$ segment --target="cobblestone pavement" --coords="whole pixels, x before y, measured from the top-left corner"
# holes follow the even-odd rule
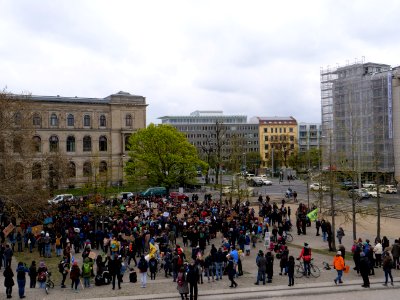
[[[140,282],[134,283],[128,282],[128,275],[125,274],[121,290],[112,290],[110,285],[97,287],[93,284],[91,288],[81,289],[76,293],[69,288],[65,289],[60,289],[60,283],[56,281],[56,287],[50,291],[50,295],[46,295],[44,290],[26,288],[26,293],[27,299],[83,299],[113,297],[119,297],[135,295],[146,295],[162,293],[176,293],[176,299],[180,299],[176,287],[176,283],[172,282],[172,279],[166,279],[163,275],[158,276],[156,280],[148,280],[147,288],[140,288]],[[279,286],[287,287],[288,280],[286,276],[279,276],[279,260],[275,258],[274,265],[274,275],[272,283],[257,287],[254,285],[257,269],[255,265],[255,259],[259,249],[265,251],[264,245],[260,241],[255,249],[251,249],[251,255],[244,258],[243,263],[244,275],[238,278],[237,283],[239,284],[238,291],[242,288],[252,288],[269,289]],[[321,271],[321,276],[318,278],[295,278],[295,289],[297,284],[302,286],[310,284],[313,285],[323,283],[334,286],[333,280],[336,274],[335,270],[324,270],[322,262],[324,261],[332,263],[334,252],[327,255],[313,252],[314,263],[318,266]],[[294,239],[291,246],[289,243],[290,255],[298,256],[304,242],[309,243],[312,249],[327,249],[327,244],[323,242],[321,237],[317,237],[314,226],[308,227],[307,235],[302,235],[298,236],[296,232],[292,231]],[[199,293],[201,296],[202,291],[217,291],[228,288],[229,284],[228,278],[224,276],[222,281],[209,282],[204,278],[204,283],[199,285]],[[353,265],[352,259],[348,256],[345,261],[352,267],[350,273],[344,276],[344,282],[349,281],[357,281],[362,282],[361,277],[356,274],[352,269]],[[386,229],[394,230],[393,227],[398,228],[397,221],[389,218],[383,227],[382,232],[384,235]],[[346,230],[346,236],[344,242],[348,252],[351,246],[351,232]],[[375,276],[370,277],[382,281],[384,277],[382,269],[375,269]],[[0,299],[5,298],[5,287],[0,283]],[[13,298],[18,298],[18,289],[16,285],[13,288]],[[218,247],[221,242],[220,236],[212,241]],[[393,275],[396,277],[400,276],[400,271],[394,270]],[[363,232],[372,238],[375,234],[372,232]],[[13,270],[17,269],[15,259],[13,265]],[[4,279],[1,271],[0,276],[1,283]],[[296,205],[290,204],[294,212]],[[396,228],[394,232],[399,232]],[[68,278],[67,283],[71,283]],[[209,246],[206,251],[210,250]],[[393,237],[388,234],[388,237]]]

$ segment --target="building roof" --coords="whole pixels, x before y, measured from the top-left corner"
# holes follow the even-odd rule
[[[283,117],[276,116],[272,117],[256,117],[259,121],[260,124],[266,124],[271,123],[275,124],[281,122],[292,124],[297,124],[297,121],[292,116],[288,117]]]

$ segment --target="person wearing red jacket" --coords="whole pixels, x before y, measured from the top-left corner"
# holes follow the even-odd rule
[[[309,243],[304,243],[304,247],[303,247],[299,256],[297,259],[298,260],[303,259],[304,269],[304,274],[305,276],[309,276],[311,272],[310,271],[310,266],[311,258],[312,252],[311,254],[311,249],[308,244]]]

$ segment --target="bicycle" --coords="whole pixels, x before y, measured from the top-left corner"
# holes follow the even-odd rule
[[[291,242],[293,241],[293,237],[290,233],[286,233],[284,232],[282,236],[283,239],[287,242]]]
[[[51,279],[51,272],[46,272],[46,279],[45,288],[46,294],[49,294],[49,290],[50,288],[54,288],[54,283]]]
[[[296,278],[300,278],[306,275],[305,273],[304,266],[303,262],[302,262],[299,260],[298,264],[295,265],[295,271],[294,275]],[[310,273],[312,277],[317,278],[320,276],[320,269],[312,263],[313,259],[311,259],[310,264]]]

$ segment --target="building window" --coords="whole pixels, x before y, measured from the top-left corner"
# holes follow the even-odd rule
[[[73,127],[74,125],[74,115],[72,114],[68,114],[67,119],[67,126],[69,127]]]
[[[107,138],[104,136],[100,136],[99,141],[99,151],[107,151]]]
[[[91,163],[87,161],[87,162],[84,163],[83,168],[83,176],[87,177],[92,175],[92,170]]]
[[[50,120],[50,125],[53,126],[58,126],[58,118],[56,114],[54,112],[52,115],[51,113]]]
[[[129,141],[130,137],[130,135],[126,135],[125,138],[125,151],[129,151],[130,145]]]
[[[15,138],[14,136],[13,143],[13,152],[16,153],[21,153],[22,151],[22,137],[20,136],[16,136]]]
[[[5,169],[3,164],[0,164],[0,179],[4,179],[6,178]]]
[[[20,163],[15,163],[14,168],[14,177],[12,177],[16,180],[23,180],[24,178],[24,168],[22,164]]]
[[[268,136],[265,136],[265,139],[263,140],[268,141]]]
[[[90,136],[84,136],[83,141],[83,150],[84,152],[88,152],[92,151],[92,141]]]
[[[104,173],[107,172],[107,163],[105,161],[101,161],[99,165],[99,171],[100,173]]]
[[[100,127],[106,127],[106,119],[105,115],[101,115],[100,117],[99,124]]]
[[[91,125],[91,120],[89,115],[84,115],[84,126],[86,127],[90,127]]]
[[[21,126],[22,120],[22,116],[20,112],[16,112],[14,115],[14,125],[17,126]]]
[[[40,163],[34,163],[32,167],[32,179],[34,180],[41,179],[42,177],[42,167]]]
[[[75,152],[75,137],[71,136],[70,136],[67,137],[66,146],[66,151],[69,152]]]
[[[289,132],[292,133],[293,133],[293,128],[291,128],[293,127],[289,128]]]
[[[41,152],[41,138],[38,136],[34,136],[32,139],[34,151],[37,152]]]
[[[68,168],[68,172],[67,174],[69,178],[75,178],[76,176],[76,166],[74,162],[69,162]]]
[[[34,127],[35,126],[41,126],[41,118],[40,114],[36,113],[33,115],[33,119],[32,119]]]
[[[57,136],[54,135],[49,138],[49,140],[50,152],[54,152],[58,151],[58,145],[59,141]]]
[[[268,128],[264,128],[264,133],[267,133],[268,132]]]
[[[132,127],[132,118],[131,114],[127,114],[125,118],[126,127]]]

